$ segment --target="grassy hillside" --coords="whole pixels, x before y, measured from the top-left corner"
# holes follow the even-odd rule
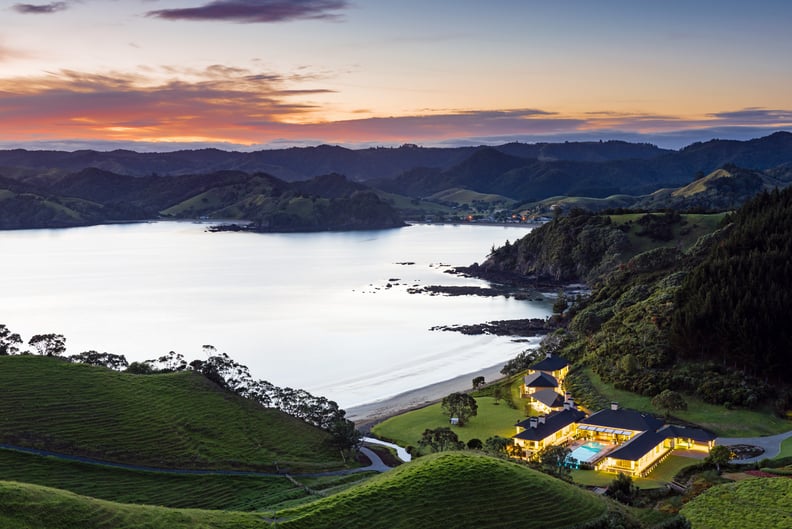
[[[219,475],[182,475],[154,472],[134,471],[70,461],[66,461],[8,450],[0,450],[0,480],[27,483],[55,488],[94,498],[123,503],[155,505],[174,508],[191,508],[244,511],[263,510],[283,503],[311,497],[305,489],[292,483],[285,476],[263,477]]]
[[[761,478],[715,486],[694,499],[683,507],[681,512],[691,523],[693,529],[742,529],[748,527],[760,527],[764,529],[787,529],[792,527],[792,517],[789,506],[792,502],[792,479],[784,478]]]
[[[454,527],[458,529],[469,528],[565,528],[604,517],[608,505],[602,498],[569,484],[514,463],[481,455],[459,452],[446,452],[421,458],[368,481],[364,484],[316,502],[277,513],[283,528],[357,528],[378,529]]]
[[[38,356],[0,357],[0,385],[3,389],[3,397],[0,401],[0,415],[3,419],[0,442],[92,457],[105,460],[160,467],[203,468],[274,469],[275,462],[294,471],[327,469],[342,466],[340,455],[325,444],[328,434],[297,419],[226,392],[201,375],[191,372],[157,375],[134,375]]]
[[[222,511],[192,510],[180,510],[157,507],[120,504],[86,497],[55,489],[11,482],[0,482],[0,527],[7,529],[200,529],[224,529],[267,528],[271,526],[262,513],[241,513]]]

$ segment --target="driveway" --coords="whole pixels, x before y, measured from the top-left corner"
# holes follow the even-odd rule
[[[776,457],[780,453],[782,441],[792,437],[792,431],[771,436],[734,438],[720,437],[715,440],[715,444],[728,446],[742,444],[758,446],[765,450],[763,454],[756,457],[740,460],[733,460],[732,463],[743,464],[755,463],[764,459],[768,459]]]

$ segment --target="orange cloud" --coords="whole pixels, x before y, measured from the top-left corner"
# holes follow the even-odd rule
[[[94,73],[65,70],[42,76],[0,79],[0,141],[17,145],[41,141],[82,140],[89,141],[230,143],[240,145],[283,143],[395,144],[404,142],[429,144],[460,143],[502,143],[508,141],[556,141],[566,139],[622,139],[632,141],[655,141],[665,135],[667,145],[682,145],[706,136],[735,137],[792,127],[792,111],[751,108],[691,118],[655,114],[600,112],[572,115],[535,109],[481,110],[427,110],[418,115],[357,118],[333,121],[324,120],[325,110],[315,99],[334,92],[324,88],[300,88],[307,83],[314,85],[322,78],[310,75],[290,76],[219,65],[199,70],[174,67],[140,69],[142,73]]]

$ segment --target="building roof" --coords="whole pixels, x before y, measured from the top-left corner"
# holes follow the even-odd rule
[[[533,366],[528,368],[537,371],[551,372],[559,370],[571,364],[569,361],[559,356],[553,355],[548,355],[548,356]]]
[[[527,387],[534,387],[553,388],[558,387],[558,383],[555,377],[543,372],[536,372],[524,377],[524,382]]]
[[[632,461],[636,461],[650,451],[661,442],[669,438],[682,438],[691,439],[698,442],[708,442],[713,440],[717,437],[711,433],[701,429],[678,426],[665,426],[656,431],[648,431],[640,434],[609,454],[607,456],[617,459]]]
[[[547,415],[544,423],[538,422],[536,428],[530,427],[530,418],[520,422],[516,425],[526,429],[512,437],[513,438],[538,441],[543,439],[551,435],[565,427],[580,420],[585,417],[585,413],[576,409],[567,409],[553,412]]]
[[[638,460],[667,438],[664,432],[652,431],[645,431],[635,437],[612,452],[607,455],[611,458],[632,461]]]
[[[553,408],[559,408],[564,406],[564,397],[551,388],[546,389],[541,389],[530,395],[531,398],[536,400],[548,407]]]
[[[667,437],[690,439],[697,442],[707,442],[712,441],[717,437],[712,433],[702,429],[686,427],[682,426],[670,425],[663,430],[667,430]]]
[[[615,409],[603,409],[595,413],[580,422],[581,424],[618,430],[641,431],[650,431],[654,432],[663,426],[664,423],[651,415],[633,410],[621,408]]]

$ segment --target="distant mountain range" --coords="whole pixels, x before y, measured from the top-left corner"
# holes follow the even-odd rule
[[[693,144],[678,151],[618,141],[526,144],[511,143],[493,147],[427,148],[410,145],[393,148],[348,149],[329,145],[242,153],[210,149],[161,153],[139,153],[123,150],[104,152],[86,150],[73,152],[12,150],[0,151],[0,227],[68,226],[118,220],[136,220],[160,216],[245,218],[269,229],[353,229],[400,224],[391,206],[418,217],[429,211],[415,204],[424,198],[450,209],[453,205],[436,197],[451,196],[492,197],[500,204],[532,205],[543,201],[562,202],[570,197],[587,197],[577,204],[598,202],[597,207],[687,208],[710,209],[735,207],[764,188],[783,187],[792,182],[792,133],[778,132],[766,137],[747,141],[715,140]],[[348,202],[353,195],[359,200],[372,190],[378,191],[377,203],[369,196],[365,204]],[[362,220],[369,214],[377,218],[371,224]]]

